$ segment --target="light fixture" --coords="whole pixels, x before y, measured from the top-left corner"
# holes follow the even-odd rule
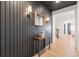
[[[32,13],[32,6],[30,5],[28,5],[28,13]]]
[[[29,5],[26,7],[26,15],[29,16],[30,16],[30,15],[32,12],[32,7],[33,6]]]
[[[47,17],[46,22],[50,21],[49,20],[49,17]]]
[[[61,1],[56,1],[56,3],[59,3]]]

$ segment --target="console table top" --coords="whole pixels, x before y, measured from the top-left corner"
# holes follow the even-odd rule
[[[35,40],[45,40],[43,39],[47,38],[47,36],[43,37],[39,37],[35,36],[32,38]]]

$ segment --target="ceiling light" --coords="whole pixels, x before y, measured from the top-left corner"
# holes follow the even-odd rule
[[[56,3],[59,3],[61,1],[56,1]]]

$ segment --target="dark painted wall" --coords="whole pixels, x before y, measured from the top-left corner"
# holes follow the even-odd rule
[[[51,32],[52,28],[51,30],[52,19],[51,21],[52,17],[52,15],[47,9],[47,8],[40,3],[36,2],[29,2],[30,6],[31,4],[33,8],[33,12],[36,12],[34,11],[39,12],[40,12],[44,15],[50,18],[50,20],[47,24],[46,22],[45,33],[50,36],[51,36],[52,33]],[[33,26],[32,31],[33,31],[33,35],[40,33],[42,31],[42,27],[39,26],[37,27],[33,25],[31,26]],[[46,41],[46,43],[47,45],[49,41]]]
[[[42,28],[40,27],[35,27],[33,24],[33,18],[32,14],[30,18],[29,19],[26,15],[26,13],[25,15],[27,5],[30,4],[32,6],[33,10],[34,13],[34,11],[43,12],[41,13],[47,16],[50,16],[50,20],[49,23],[45,24],[47,25],[46,28],[46,33],[49,33],[51,37],[51,12],[50,14],[48,10],[47,12],[47,10],[41,3],[35,2],[15,2],[17,1],[11,2],[13,1],[9,2],[11,1],[7,2],[9,1],[5,2],[5,1],[3,2],[2,0],[1,5],[1,14],[0,12],[1,16],[1,21],[0,19],[1,23],[1,40],[0,38],[1,42],[1,56],[3,57],[7,56],[5,57],[12,56],[17,56],[15,57],[19,56],[23,56],[21,57],[28,56],[32,56],[32,36],[40,32],[42,30],[38,30]],[[48,39],[46,42],[47,42],[46,44],[48,43]],[[47,29],[50,28],[49,30]]]
[[[0,57],[1,55],[1,20],[0,21]],[[1,14],[1,1],[0,3],[0,16]],[[1,18],[1,15],[0,17]]]

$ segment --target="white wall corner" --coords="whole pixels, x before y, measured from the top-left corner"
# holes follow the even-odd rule
[[[79,51],[79,0],[77,3],[76,15],[75,26],[76,30],[76,34],[75,37],[76,35],[75,43],[75,47],[78,48]]]

